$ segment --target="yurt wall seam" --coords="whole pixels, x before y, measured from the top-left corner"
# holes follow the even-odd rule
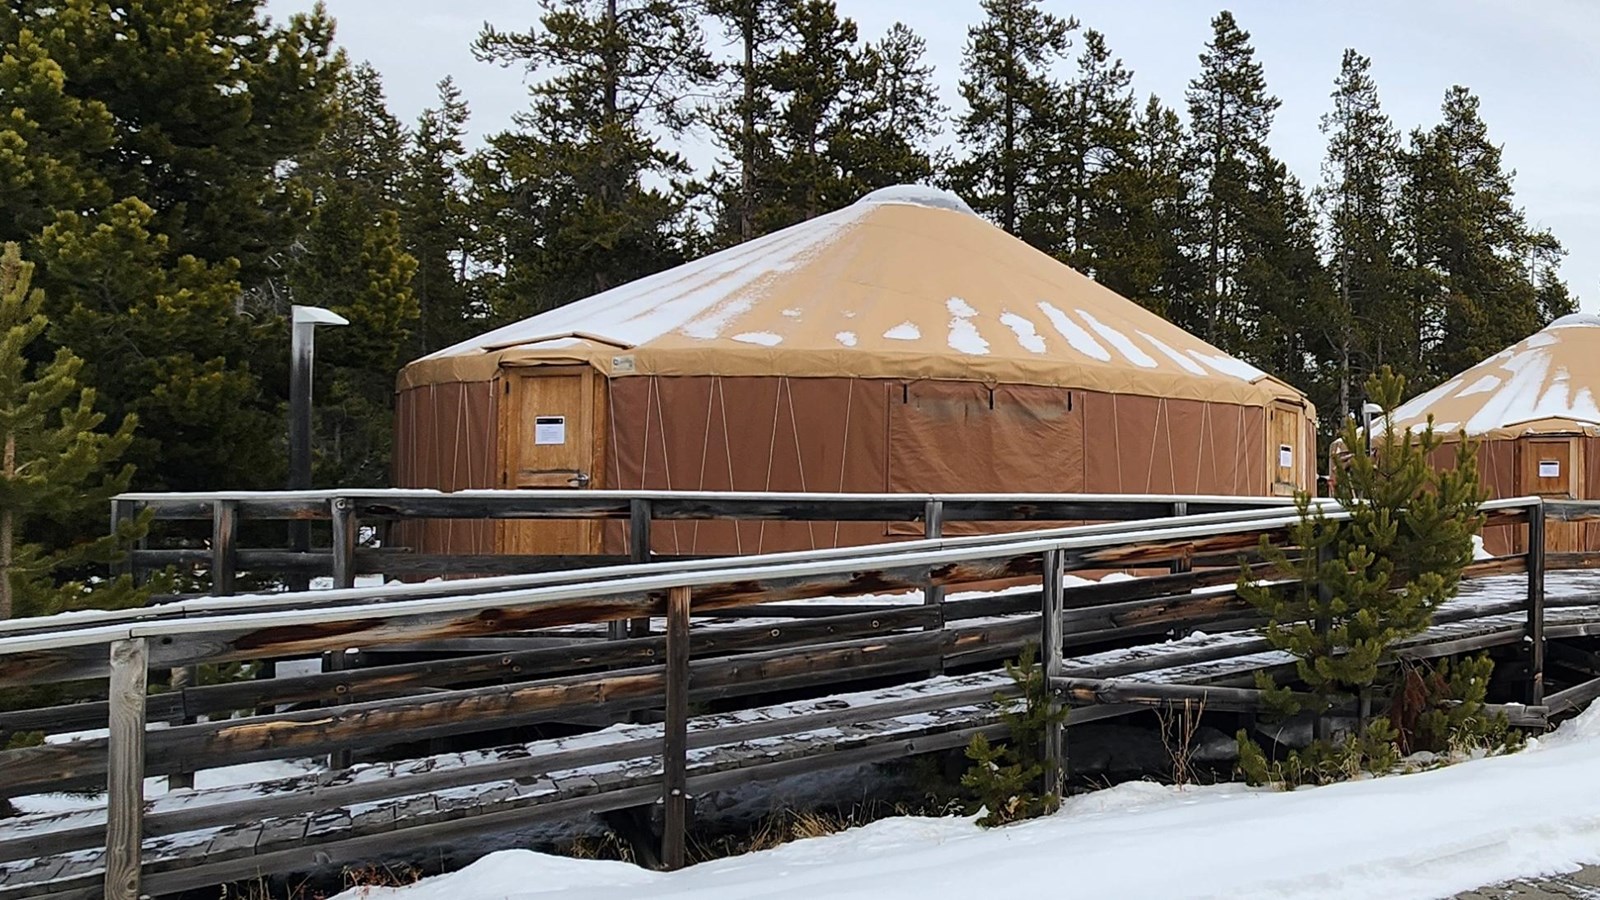
[[[707,463],[709,458],[709,439],[711,432],[713,408],[717,383],[715,378],[708,382],[708,390],[706,412],[702,440],[702,456],[699,471],[699,482],[694,486],[694,490],[706,490],[705,476]],[[698,542],[700,530],[700,523],[697,519],[692,526],[690,554],[698,553]]]
[[[791,430],[794,440],[800,489],[802,493],[808,491],[806,475],[804,471],[804,456],[799,435],[799,425],[794,406],[793,391],[786,378],[780,383],[787,395],[788,406]],[[817,549],[814,522],[808,519],[806,525],[812,550]]]
[[[777,433],[779,411],[783,380],[780,375],[778,388],[775,392],[773,412],[769,442],[765,480],[763,490],[771,492],[772,473]],[[767,523],[764,518],[759,525],[756,553],[760,554],[763,550]]]
[[[844,418],[844,423],[840,454],[840,461],[839,480],[836,490],[840,493],[844,492],[846,465],[850,445],[849,440],[853,402],[857,379],[850,379],[846,393],[847,403]],[[834,532],[832,546],[838,547],[839,543],[841,523],[836,520],[834,524]]]
[[[720,377],[714,377],[713,381],[717,388],[723,428],[725,458],[728,468],[728,480],[729,490],[736,489],[731,446],[731,439],[727,417],[727,408],[725,388]],[[742,522],[733,521],[736,551],[742,555]]]

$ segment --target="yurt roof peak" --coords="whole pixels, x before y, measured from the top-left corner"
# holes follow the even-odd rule
[[[1293,389],[1197,338],[992,225],[951,192],[903,184],[873,191],[849,206],[472,338],[416,361],[401,374],[401,387],[437,382],[486,380],[502,367],[584,362],[614,377],[633,375],[787,375],[799,377],[921,378],[1044,385],[1259,405],[1271,399],[1302,399]]]
[[[1600,433],[1600,406],[1594,392],[1600,385],[1600,315],[1577,313],[1558,318],[1546,327],[1400,406],[1395,412],[1395,426],[1419,431],[1432,414],[1435,431],[1449,434],[1464,431],[1472,437],[1505,438],[1544,433]]]

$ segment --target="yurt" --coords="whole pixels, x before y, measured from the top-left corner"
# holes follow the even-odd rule
[[[475,337],[410,363],[398,376],[394,483],[403,487],[851,492],[1155,492],[1282,496],[1314,483],[1314,409],[1298,391],[1206,343],[993,226],[951,193],[904,185],[877,191],[840,210]],[[665,553],[745,553],[857,544],[915,530],[878,523],[659,523],[653,549]],[[624,529],[572,522],[436,523],[408,540],[432,552],[623,553]]]
[[[1600,498],[1600,410],[1593,392],[1600,384],[1600,316],[1579,313],[1560,317],[1543,329],[1400,406],[1394,413],[1396,429],[1422,430],[1431,415],[1435,430],[1449,442],[1438,453],[1437,463],[1449,463],[1455,455],[1454,436],[1463,433],[1478,442],[1477,459],[1482,480],[1490,498],[1536,495],[1564,499]],[[1560,552],[1600,546],[1600,526],[1552,523],[1547,530],[1547,550]],[[1521,552],[1521,536],[1509,528],[1498,528],[1485,535],[1486,548],[1495,553]]]

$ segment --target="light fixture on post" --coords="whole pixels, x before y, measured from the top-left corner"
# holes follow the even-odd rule
[[[1377,404],[1370,402],[1365,402],[1361,408],[1363,436],[1365,440],[1366,450],[1370,455],[1372,444],[1371,430],[1373,421],[1382,414],[1382,408]]]
[[[289,470],[288,487],[292,490],[309,490],[312,485],[312,375],[314,356],[314,332],[318,325],[348,326],[347,319],[327,309],[311,306],[293,305],[292,310],[289,443]],[[293,522],[290,526],[291,550],[307,552],[311,543],[309,522]],[[294,587],[302,589],[308,585],[299,584],[297,578]]]

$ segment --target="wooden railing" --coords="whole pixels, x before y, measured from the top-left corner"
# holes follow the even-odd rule
[[[426,490],[393,489],[296,492],[128,493],[113,500],[113,526],[148,509],[158,523],[210,521],[209,546],[143,547],[132,552],[126,565],[137,572],[175,565],[197,567],[209,571],[215,595],[233,594],[235,575],[241,570],[331,576],[334,587],[349,587],[357,575],[486,575],[561,570],[650,560],[652,526],[659,522],[758,521],[920,523],[924,539],[941,537],[946,524],[960,522],[1029,524],[1083,521],[1137,521],[1182,514],[1291,508],[1292,500],[1273,497],[1067,494],[875,494],[481,490],[450,493]],[[420,553],[404,548],[362,546],[359,538],[364,527],[428,519],[515,519],[627,521],[626,555],[557,555]],[[276,547],[244,547],[239,544],[240,523],[265,521],[327,522],[329,539],[326,547],[299,551]]]
[[[664,815],[663,863],[680,866],[690,797],[720,785],[839,764],[879,760],[963,745],[975,734],[1003,731],[991,700],[1010,688],[992,669],[1030,643],[1040,643],[1047,673],[1078,721],[1205,696],[1213,709],[1249,708],[1248,671],[1201,683],[1126,682],[1128,674],[1227,659],[1267,649],[1250,639],[1113,660],[1068,656],[1189,633],[1239,631],[1259,625],[1258,614],[1230,589],[1265,539],[1282,545],[1296,514],[1283,508],[1198,513],[1215,498],[1124,500],[1191,513],[1166,519],[719,560],[689,560],[428,584],[179,600],[139,610],[97,612],[0,623],[0,688],[106,679],[105,701],[0,712],[0,734],[110,726],[108,736],[0,752],[0,796],[106,787],[104,818],[66,814],[14,832],[0,819],[0,897],[133,896],[205,886],[249,872],[358,861],[408,838],[425,841],[552,817],[659,802]],[[357,751],[556,721],[606,724],[651,709],[663,720],[583,745],[545,739],[459,769],[435,764],[382,777],[307,777],[267,793],[218,803],[146,803],[144,778],[263,760]],[[1487,622],[1469,633],[1441,632],[1404,648],[1414,658],[1525,644],[1525,720],[1593,699],[1599,678],[1544,697],[1544,653],[1550,637],[1600,632],[1600,621],[1546,622],[1547,608],[1600,604],[1593,596],[1546,598],[1542,520],[1600,517],[1600,504],[1561,504],[1519,498],[1487,505],[1491,525],[1530,526],[1527,553],[1474,563],[1471,576],[1527,573],[1527,596],[1440,612],[1440,624]],[[147,696],[143,685],[150,670],[311,656],[464,636],[521,642],[499,652],[257,681],[198,684]],[[185,507],[167,499],[156,514],[213,514],[225,502],[239,515],[302,515],[315,504],[335,515],[341,498],[359,515],[366,501],[343,494],[318,498],[208,495]],[[387,810],[382,829],[348,811],[343,825],[225,840],[241,827],[263,828],[356,805]],[[469,813],[441,807],[418,814],[407,797],[488,785]],[[1069,587],[1071,571],[1119,569],[1168,570],[1155,577]],[[1025,502],[1047,519],[1111,517],[1060,498]],[[826,698],[872,686],[883,692],[863,700],[771,703],[786,690]],[[606,623],[664,618],[664,634],[619,638]],[[936,591],[1005,580],[1038,587],[966,597]],[[995,499],[938,498],[945,508],[995,518]],[[652,498],[653,515],[688,515],[707,501]],[[921,590],[921,603],[848,602],[850,597]],[[705,702],[745,711],[741,717],[690,717],[690,705]],[[430,496],[407,508],[460,517],[463,508]],[[485,500],[488,513],[530,514],[519,498]],[[209,829],[225,835],[196,851],[176,838]],[[608,515],[634,514],[636,497],[601,500]],[[583,778],[522,792],[563,770]],[[894,500],[905,513],[930,499]],[[744,741],[787,741],[747,752]]]

